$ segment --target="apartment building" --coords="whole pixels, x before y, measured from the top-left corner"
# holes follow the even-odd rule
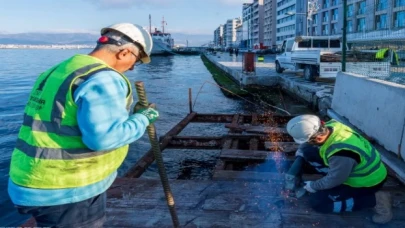
[[[251,3],[245,3],[243,4],[242,13],[242,43],[241,47],[244,48],[251,48],[252,46],[252,28],[253,8],[253,4]]]
[[[298,1],[299,3],[299,0],[277,0],[276,17],[276,44],[277,46],[281,46],[283,42],[283,40],[287,38],[294,37],[296,34],[296,17],[297,19],[296,10],[296,6]],[[299,17],[303,17],[300,14]]]
[[[265,0],[254,0],[252,4],[253,11],[252,20],[252,38],[253,46],[254,48],[258,48],[262,46],[263,44],[263,40],[264,12],[264,8],[263,1]]]
[[[348,0],[347,9],[347,14],[343,16],[343,7],[342,0],[321,0],[320,4],[321,6],[317,13],[312,16],[312,21],[310,24],[310,34],[315,35],[342,35],[343,19],[347,19],[347,26],[346,28],[348,41],[382,39],[391,39],[396,37],[393,32],[405,27],[405,0]]]
[[[399,39],[403,40],[405,35],[405,0],[348,0],[346,21],[347,19],[347,35],[348,41],[378,39],[376,40],[391,39]]]
[[[264,0],[264,21],[263,36],[263,40],[264,46],[266,46],[270,48],[274,47],[276,44],[276,16],[277,10],[276,12],[277,6],[277,0]]]
[[[308,34],[310,35],[317,36],[340,35],[342,34],[343,20],[343,7],[342,0],[319,0],[320,7],[316,14],[312,15],[312,20],[308,21],[309,25],[309,29]]]
[[[241,23],[236,26],[236,42],[235,42],[237,47],[242,47],[243,43],[243,24]]]
[[[221,24],[214,32],[214,46],[218,47],[222,47],[223,45],[223,32],[224,26]]]
[[[236,18],[234,19],[228,19],[223,28],[223,37],[224,45],[227,49],[229,47],[233,47],[237,46],[236,42],[237,40],[237,36],[236,29],[242,22],[241,18]]]

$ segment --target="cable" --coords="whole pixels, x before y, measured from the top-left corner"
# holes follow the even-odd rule
[[[230,93],[242,99],[247,102],[256,106],[260,107],[262,110],[266,111],[268,110],[263,109],[260,105],[250,101],[246,99],[241,96],[238,95],[227,89],[212,82],[206,81],[205,81],[200,88],[193,103],[193,110],[197,100],[197,99],[204,85],[207,83],[211,84],[225,90]],[[262,103],[268,106],[283,112],[287,114],[287,115],[291,115],[292,114],[287,111],[278,107],[274,106],[262,101]]]

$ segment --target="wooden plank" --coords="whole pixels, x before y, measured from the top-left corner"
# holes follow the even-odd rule
[[[347,216],[336,214],[312,214],[314,213],[304,215],[291,212],[289,213],[282,213],[282,228],[289,227],[325,227],[331,228],[352,227],[359,227],[376,228],[382,226],[372,223],[371,218],[372,212],[367,213],[367,216]],[[404,227],[404,221],[397,220],[393,220],[383,227]]]
[[[166,147],[166,148],[175,149],[204,149],[208,150],[209,149],[220,149],[222,145],[223,141],[223,137],[219,136],[211,136],[207,137],[195,136],[175,136],[171,137]]]
[[[243,150],[231,149],[221,150],[220,158],[229,161],[253,161],[274,160],[293,161],[295,160],[294,156],[288,156],[282,153],[271,152],[267,151],[253,150]]]
[[[203,228],[214,227],[261,227],[272,228],[281,227],[280,224],[281,219],[279,213],[277,212],[268,211],[260,213],[253,213],[237,211],[208,211],[195,209],[193,210],[178,210],[178,216],[181,227],[199,227]],[[105,227],[160,227],[158,228],[172,227],[171,217],[168,211],[163,209],[136,210],[114,209],[115,210],[107,209],[107,222],[105,223]]]
[[[252,138],[251,140],[250,138],[249,146],[249,150],[258,150],[258,144],[259,142],[257,138]]]
[[[233,180],[246,181],[261,181],[268,182],[266,181],[284,182],[284,175],[278,173],[268,172],[263,172],[243,171],[224,170],[222,171],[217,171],[213,176],[213,180],[219,181],[220,180],[224,181],[225,180],[229,181]],[[312,174],[308,175],[303,175],[303,180],[307,181],[316,180],[322,177],[323,176],[315,174]]]
[[[224,170],[226,165],[224,161],[220,159],[218,159],[215,166],[214,170],[214,174],[217,170]],[[226,139],[223,144],[222,147],[223,149],[227,149],[231,148],[232,143],[232,139]]]
[[[290,153],[294,152],[294,153],[298,150],[299,146],[300,145],[294,142],[273,142],[268,141],[264,142],[265,149],[272,151],[276,151]]]
[[[259,124],[258,121],[258,114],[256,113],[252,113],[252,121],[251,122],[252,126],[257,126]]]
[[[130,177],[135,178],[140,177],[150,164],[152,164],[155,159],[153,153],[152,149],[150,149],[135,165],[131,167],[125,175],[125,177]],[[168,132],[165,134],[164,138],[160,144],[160,150],[162,151],[165,149],[169,142],[171,137],[176,135],[180,133],[193,119],[193,118],[198,114],[194,112],[189,114]]]
[[[288,133],[285,128],[276,127],[260,126],[242,125],[229,124],[225,124],[225,127],[230,129],[235,130],[245,131],[249,133],[255,133],[266,134],[273,133],[288,134]]]

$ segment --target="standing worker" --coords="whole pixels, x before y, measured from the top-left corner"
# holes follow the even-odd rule
[[[12,154],[8,190],[11,199],[21,214],[29,214],[34,217],[39,227],[101,227],[105,221],[106,191],[116,178],[118,169],[127,155],[129,144],[139,139],[144,133],[147,126],[155,121],[159,115],[157,111],[151,107],[135,106],[135,114],[128,113],[133,100],[131,85],[124,72],[134,69],[135,64],[149,63],[152,46],[152,40],[150,34],[140,26],[128,23],[122,23],[103,28],[95,49],[88,55],[78,54],[49,69],[40,75],[34,85],[24,112],[24,117],[15,148]]]
[[[296,156],[301,156],[319,172],[326,175],[319,180],[306,182],[304,188],[310,193],[310,204],[313,209],[319,212],[328,213],[333,212],[337,213],[342,212],[346,212],[374,207],[375,213],[372,217],[372,221],[379,224],[385,224],[393,218],[391,197],[389,193],[380,191],[387,177],[387,170],[380,158],[379,152],[364,138],[352,129],[345,125],[334,120],[324,123],[315,115],[301,115],[290,120],[287,125],[287,130],[297,143],[302,144],[297,151]]]

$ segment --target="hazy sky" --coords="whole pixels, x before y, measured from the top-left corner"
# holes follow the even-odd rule
[[[107,25],[119,22],[130,22],[138,24],[145,27],[149,26],[149,13],[152,17],[152,25],[161,28],[162,15],[167,23],[165,30],[169,32],[178,32],[190,34],[212,34],[219,24],[225,23],[227,19],[240,17],[242,12],[242,3],[247,2],[251,2],[251,0],[0,0],[0,32],[14,33],[31,32],[89,32],[98,33],[100,28]]]

